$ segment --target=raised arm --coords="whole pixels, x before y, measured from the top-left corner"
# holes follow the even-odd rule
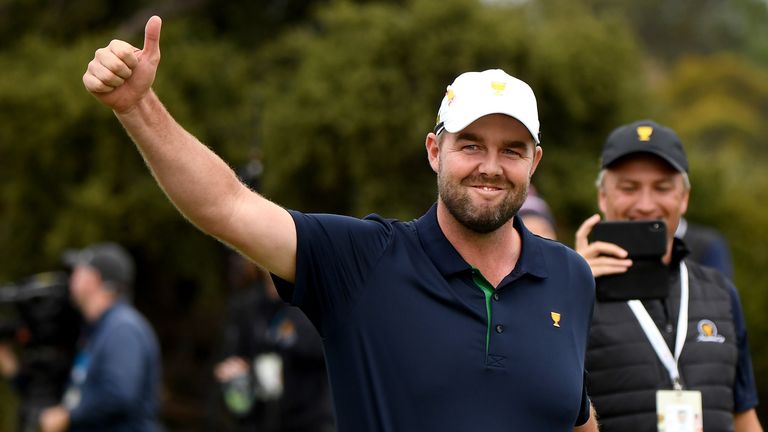
[[[101,102],[112,109],[139,149],[159,185],[184,216],[205,232],[230,245],[282,278],[293,282],[295,274],[296,236],[295,225],[287,211],[247,188],[224,161],[178,124],[165,108],[151,87],[160,61],[160,46],[161,18],[154,16],[146,23],[144,49],[138,49],[123,41],[114,40],[107,46],[97,50],[83,77],[84,86]]]

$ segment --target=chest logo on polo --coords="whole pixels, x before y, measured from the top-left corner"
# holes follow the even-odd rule
[[[551,313],[550,311],[550,315],[553,322],[553,326],[559,328],[560,326],[561,314],[557,312],[552,311]]]
[[[698,332],[697,342],[707,342],[722,343],[725,341],[725,337],[719,334],[716,326],[714,322],[708,319],[704,319],[699,321],[697,326]]]

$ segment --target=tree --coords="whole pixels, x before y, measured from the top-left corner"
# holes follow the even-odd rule
[[[683,1],[641,0],[583,0],[598,17],[621,17],[642,43],[649,57],[671,64],[680,58],[690,54],[704,55],[726,50],[760,56],[764,62],[767,56],[757,50],[765,47],[765,37],[765,20],[768,16],[768,7],[763,0],[735,0],[726,2],[715,0]]]
[[[266,54],[265,64],[277,66],[265,72],[263,113],[261,125],[265,163],[265,192],[276,201],[298,209],[363,215],[373,211],[405,219],[417,216],[435,199],[434,175],[427,165],[423,143],[426,133],[431,129],[446,86],[462,71],[500,67],[530,83],[539,97],[545,157],[536,178],[540,190],[555,204],[556,211],[569,226],[587,213],[585,202],[594,202],[591,181],[582,177],[595,166],[602,136],[646,100],[636,73],[641,67],[640,58],[630,36],[614,23],[599,22],[577,7],[547,9],[538,5],[484,5],[468,0],[443,0],[438,8],[432,1],[416,0],[403,7],[380,4],[358,5],[339,1],[321,12],[314,26],[288,34]]]
[[[205,382],[207,376],[184,348],[198,353],[214,349],[218,335],[215,323],[222,312],[225,301],[224,247],[186,222],[171,205],[150,176],[139,154],[110,111],[99,105],[83,88],[81,77],[94,48],[104,44],[108,37],[86,38],[75,44],[62,44],[41,36],[26,36],[13,48],[0,53],[0,63],[6,79],[0,81],[0,110],[5,121],[0,136],[0,283],[12,281],[33,273],[61,268],[60,256],[65,249],[80,247],[95,241],[113,240],[124,244],[137,259],[139,269],[135,301],[153,322],[165,347],[166,361],[177,361],[166,381],[172,402],[202,396],[184,390],[193,374]],[[250,159],[254,143],[254,119],[251,59],[224,40],[196,39],[195,27],[183,21],[166,23],[162,40],[170,49],[165,52],[156,85],[167,106],[179,120],[236,167]],[[141,34],[127,39],[140,46]],[[194,390],[204,392],[200,385]]]

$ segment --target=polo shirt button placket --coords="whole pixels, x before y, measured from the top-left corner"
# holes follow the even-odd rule
[[[498,293],[494,293],[492,297],[494,301],[499,301],[500,299],[500,297]]]

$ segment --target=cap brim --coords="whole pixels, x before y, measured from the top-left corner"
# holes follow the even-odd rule
[[[462,120],[445,121],[442,125],[444,130],[451,133],[455,133],[459,132],[474,122],[482,117],[493,114],[502,114],[513,118],[523,124],[536,143],[540,144],[538,131],[534,131],[533,128],[524,121],[520,119],[519,113],[513,113],[503,109],[494,109],[494,107],[486,107],[486,109],[473,112],[462,116]]]
[[[614,157],[608,162],[603,161],[603,167],[608,168],[612,165],[629,156],[642,153],[650,154],[659,158],[667,163],[674,169],[679,172],[683,173],[687,171],[682,167],[674,160],[667,155],[661,152],[654,149],[649,149],[645,148],[641,150],[635,150],[626,152],[618,156]]]

